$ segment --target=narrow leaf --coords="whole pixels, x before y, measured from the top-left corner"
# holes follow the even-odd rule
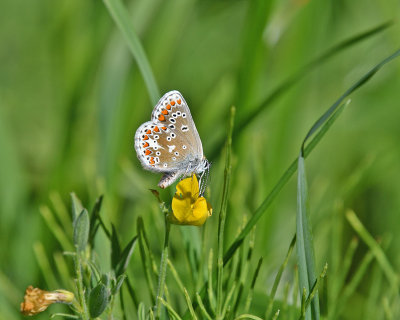
[[[116,273],[117,277],[123,274],[126,270],[130,261],[132,255],[137,242],[138,236],[134,236],[132,240],[129,242],[120,255],[120,258],[118,263],[116,267]]]
[[[304,159],[300,154],[298,162],[298,174],[297,197],[297,212],[296,221],[297,243],[297,252],[299,272],[299,278],[300,288],[305,288],[306,294],[308,295],[316,279],[315,271],[314,252],[311,227],[309,221],[308,198],[307,181],[305,172]],[[319,319],[319,308],[318,293],[316,292],[312,305],[314,319]],[[306,309],[305,318],[307,319],[311,319],[311,313],[309,309]]]
[[[123,283],[127,277],[125,274],[122,274],[117,278],[116,283],[112,290],[112,295],[114,295],[118,293]]]
[[[77,218],[74,225],[74,244],[77,249],[78,252],[86,250],[85,249],[88,241],[90,224],[89,217],[89,215],[86,209],[83,209],[79,216]]]
[[[71,196],[72,208],[71,210],[72,214],[72,220],[74,224],[77,218],[84,208],[83,207],[80,200],[79,199],[74,192],[69,195]]]
[[[130,17],[128,12],[124,6],[121,0],[103,0],[114,21],[122,33],[125,40],[130,50],[138,65],[140,71],[144,79],[152,104],[152,105],[156,105],[160,97],[160,93],[148,60],[139,38],[136,34]]]
[[[117,266],[118,263],[120,259],[120,255],[121,251],[119,242],[116,229],[114,225],[112,224],[111,244],[111,264],[113,269],[116,270]]]
[[[102,204],[103,196],[101,195],[96,201],[90,215],[90,229],[89,242],[92,243],[100,225],[99,217],[100,215],[100,211]]]

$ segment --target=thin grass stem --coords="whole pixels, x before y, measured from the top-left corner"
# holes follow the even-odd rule
[[[183,288],[185,299],[189,310],[192,317],[192,319],[197,320],[197,317],[194,310],[190,297],[186,289],[187,288]]]
[[[274,281],[269,297],[269,303],[265,313],[265,319],[269,318],[273,308],[274,298],[283,273],[286,267],[290,257],[293,251],[295,243],[296,243],[296,235],[294,235],[289,246],[286,256],[284,261],[280,267]]]
[[[203,315],[204,315],[206,319],[211,320],[212,320],[211,316],[209,315],[207,311],[199,294],[197,292],[196,295],[196,299],[200,309]]]
[[[225,224],[226,214],[228,202],[229,187],[230,183],[231,169],[231,155],[232,135],[234,123],[235,107],[231,107],[227,142],[226,151],[226,156],[224,178],[224,182],[222,195],[221,206],[219,217],[218,232],[217,275],[217,296],[216,294],[217,305],[216,309],[217,319],[221,319],[222,314],[223,303],[222,305],[223,297],[222,285],[223,279],[223,269],[224,265],[223,260],[223,244]]]
[[[393,292],[397,292],[399,288],[399,277],[398,277],[382,249],[376,241],[363,225],[356,215],[353,210],[346,210],[346,217],[350,224],[360,237],[366,243],[377,260],[385,275]]]
[[[155,308],[156,314],[156,318],[159,319],[161,315],[161,303],[164,291],[165,282],[167,269],[168,251],[169,246],[170,224],[167,218],[167,216],[165,216],[165,233],[164,244],[162,253],[161,258],[160,267],[157,293],[156,298],[156,304]]]
[[[182,319],[178,314],[172,307],[169,303],[160,297],[158,297],[158,299],[160,302],[160,304],[164,305],[171,314],[178,320],[182,320]],[[150,309],[150,310],[152,314],[152,309]],[[154,320],[154,315],[153,318]]]

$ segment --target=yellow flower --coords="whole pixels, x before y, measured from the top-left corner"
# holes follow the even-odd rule
[[[30,316],[35,315],[46,310],[48,306],[54,303],[72,303],[75,295],[71,292],[64,290],[47,291],[36,288],[30,286],[25,290],[24,302],[21,303],[21,313]]]
[[[196,176],[194,173],[193,176],[182,180],[177,185],[175,194],[172,201],[172,213],[168,215],[170,222],[174,224],[202,226],[207,218],[212,215],[212,207],[206,200],[204,197],[199,197],[199,184]]]

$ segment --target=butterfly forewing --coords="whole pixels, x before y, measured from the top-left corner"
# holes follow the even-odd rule
[[[200,138],[190,112],[188,105],[182,95],[177,91],[171,91],[164,95],[154,109],[152,113],[152,120],[155,122],[161,122],[179,137],[184,137],[189,142],[187,146],[192,154],[201,158],[203,154],[202,145]]]
[[[139,159],[144,167],[149,170],[159,172],[184,174],[190,167],[191,163],[197,163],[203,158],[201,141],[198,134],[187,105],[180,93],[176,91],[172,91],[163,96],[163,97],[154,109],[152,115],[152,120],[141,125],[138,129],[135,136],[135,147]]]

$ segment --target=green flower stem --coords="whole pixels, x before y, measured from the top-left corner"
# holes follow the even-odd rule
[[[78,299],[81,309],[81,314],[82,320],[89,320],[88,309],[86,305],[85,297],[84,292],[83,282],[81,268],[82,268],[81,263],[81,257],[79,252],[77,252],[75,256],[75,270],[77,278],[77,283]]]
[[[160,268],[158,280],[158,286],[156,300],[156,304],[155,308],[156,318],[159,319],[161,314],[161,308],[162,300],[164,292],[164,288],[166,275],[168,258],[169,235],[170,231],[170,223],[167,218],[167,216],[165,216],[165,234],[164,245],[161,258]]]

